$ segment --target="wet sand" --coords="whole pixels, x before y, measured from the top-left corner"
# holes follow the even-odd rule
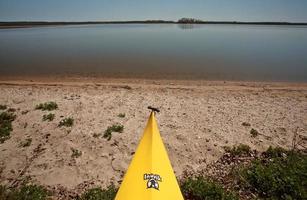
[[[160,130],[176,175],[180,177],[184,170],[202,170],[209,164],[217,160],[224,153],[223,146],[233,146],[241,143],[249,145],[254,149],[262,151],[271,145],[290,149],[294,132],[298,129],[302,135],[307,133],[307,83],[234,82],[214,81],[157,80],[127,79],[78,78],[45,78],[28,79],[16,78],[0,78],[0,103],[16,109],[15,113],[17,117],[13,124],[13,131],[10,139],[0,145],[0,183],[9,185],[28,178],[31,182],[53,187],[62,187],[71,190],[79,188],[84,184],[88,187],[95,186],[107,186],[111,182],[118,183],[129,164],[146,124],[149,113],[147,106],[159,107],[161,111],[157,116]],[[94,134],[103,134],[107,127],[120,122],[124,127],[123,133],[113,133],[112,138],[109,142],[102,137],[93,137]],[[47,111],[35,110],[35,105],[52,100],[60,107],[54,111]],[[58,127],[58,122],[65,117],[73,117],[75,121],[73,127],[69,128]],[[54,112],[56,118],[51,122],[42,122],[42,115]],[[31,137],[33,141],[29,147],[20,147],[19,143]],[[77,149],[82,152],[81,156],[73,159],[71,148]],[[259,132],[258,136],[252,137],[249,131],[253,128]],[[121,113],[125,113],[124,119],[117,116]],[[243,122],[249,123],[251,126],[242,126]]]

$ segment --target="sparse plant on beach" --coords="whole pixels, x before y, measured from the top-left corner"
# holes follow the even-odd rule
[[[36,105],[35,109],[40,110],[46,111],[45,110],[49,111],[56,110],[58,107],[57,103],[51,101],[49,102],[41,103],[37,105]]]
[[[22,148],[30,146],[32,142],[32,138],[28,138],[24,141],[20,142],[19,147],[24,147]]]
[[[7,108],[7,106],[5,105],[1,105],[0,103],[0,110],[6,110]]]
[[[105,130],[103,137],[106,138],[108,139],[106,140],[111,140],[112,136],[112,132],[116,132],[121,133],[123,132],[124,126],[119,124],[115,124],[113,125],[108,127],[107,130]]]
[[[225,152],[230,153],[231,156],[246,156],[250,154],[251,153],[251,149],[248,145],[242,144],[237,145],[239,146],[233,146],[232,148],[227,146],[224,147]]]
[[[250,131],[251,136],[253,137],[257,137],[259,134],[260,133],[256,130],[252,128]]]
[[[306,181],[307,173],[307,156],[302,153],[294,151],[288,151],[279,147],[276,148],[270,147],[267,151],[263,153],[261,158],[255,159],[249,166],[245,167],[238,171],[238,179],[240,183],[242,188],[248,189],[254,193],[256,193],[260,199],[307,199]]]
[[[12,123],[15,119],[16,117],[17,116],[12,113],[6,112],[1,112],[0,115],[0,143],[2,143],[6,140],[10,138],[10,134],[13,129],[12,127]]]
[[[126,114],[125,116],[125,113],[122,113],[118,114],[118,117],[121,118],[125,118]]]
[[[106,188],[108,189],[94,188],[90,189],[84,192],[81,196],[80,200],[113,200],[115,197],[118,189],[113,185],[115,184],[111,184],[111,185]]]
[[[82,154],[82,152],[77,149],[71,148],[72,153],[71,157],[73,158],[77,158],[81,156]]]
[[[239,200],[239,198],[235,194],[228,192],[225,191],[221,185],[205,177],[200,175],[195,175],[197,176],[191,176],[186,178],[181,181],[181,189],[185,199],[190,200],[202,200],[206,199],[211,200]]]
[[[24,185],[19,188],[9,189],[9,188],[4,186],[0,186],[0,199],[3,200],[47,200],[49,195],[50,195],[48,191],[43,186],[33,185]]]
[[[55,114],[51,113],[43,115],[43,121],[53,121],[55,117]]]
[[[64,127],[69,127],[73,126],[74,122],[74,119],[70,117],[66,118],[65,118],[60,121],[58,126],[61,127],[66,126]]]

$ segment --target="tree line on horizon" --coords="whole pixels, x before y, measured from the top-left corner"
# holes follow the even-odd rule
[[[303,22],[296,23],[288,22],[253,22],[231,21],[206,21],[198,19],[192,18],[182,18],[176,21],[166,20],[146,20],[124,21],[87,21],[75,22],[61,21],[63,22],[58,21],[54,22],[48,21],[11,21],[7,22],[3,21],[1,22],[0,20],[0,28],[19,27],[44,26],[53,25],[76,25],[97,24],[135,24],[139,23],[158,24],[166,23],[173,24],[241,24],[262,25],[307,25],[307,22],[303,23]]]

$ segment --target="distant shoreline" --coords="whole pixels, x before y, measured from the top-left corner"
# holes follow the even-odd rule
[[[41,27],[46,26],[54,26],[75,25],[85,25],[106,24],[219,24],[240,25],[288,25],[286,26],[293,25],[298,25],[307,26],[307,21],[306,23],[296,22],[252,22],[230,21],[199,21],[191,23],[192,22],[178,22],[174,21],[154,20],[147,20],[143,21],[98,21],[76,22],[59,22],[37,21],[26,21],[4,22],[0,22],[0,29],[19,28]]]

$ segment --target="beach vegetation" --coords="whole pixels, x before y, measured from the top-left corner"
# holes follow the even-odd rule
[[[232,156],[246,156],[250,155],[251,151],[251,149],[248,145],[242,144],[237,145],[239,146],[228,147],[230,146],[225,146],[224,148],[225,152],[229,153]]]
[[[119,113],[118,116],[120,118],[125,118],[126,114],[125,116],[125,113]]]
[[[6,112],[1,112],[0,115],[0,143],[2,143],[6,140],[10,138],[10,134],[13,129],[12,127],[12,123],[15,119],[16,117],[17,116],[12,113]]]
[[[118,189],[114,186],[114,184],[109,185],[106,189],[102,189],[98,187],[99,188],[93,188],[88,190],[83,193],[79,199],[80,200],[111,200],[115,199],[116,194]]]
[[[28,138],[24,141],[20,142],[19,147],[26,147],[30,146],[32,142],[32,138]]]
[[[279,147],[276,148],[270,147],[267,151],[262,154],[262,157],[258,158],[251,162],[249,166],[241,168],[238,172],[238,176],[237,177],[242,187],[249,190],[254,193],[257,194],[260,199],[282,199],[286,200],[297,199],[307,199],[307,184],[306,180],[307,174],[307,155],[293,150],[286,150]]]
[[[43,117],[43,121],[53,121],[55,117],[55,114],[51,113],[47,114],[44,114]]]
[[[0,104],[0,110],[6,110],[7,108],[7,106],[5,105]]]
[[[73,126],[74,122],[74,119],[70,117],[66,118],[65,118],[60,121],[58,126],[61,127],[66,126],[64,127],[69,127]]]
[[[181,189],[185,199],[188,200],[239,200],[238,196],[234,193],[229,192],[225,191],[221,185],[216,182],[205,177],[200,175],[195,175],[197,176],[191,176],[186,178],[182,181],[181,182]]]
[[[35,109],[37,110],[41,110],[45,111],[45,110],[49,111],[56,110],[58,107],[57,103],[51,101],[49,102],[41,103],[37,105],[36,105]]]
[[[24,185],[19,188],[13,189],[9,189],[8,187],[0,185],[0,199],[3,200],[47,200],[51,193],[42,186],[34,185]]]
[[[257,137],[259,134],[260,133],[256,130],[252,128],[250,131],[251,136],[253,137]]]
[[[77,158],[81,156],[82,155],[82,151],[81,151],[77,149],[71,148],[72,153],[71,156],[73,158]]]
[[[112,136],[112,133],[115,132],[122,133],[124,129],[124,126],[119,124],[115,124],[113,125],[108,127],[105,131],[103,137],[107,139],[107,140],[111,140]]]

